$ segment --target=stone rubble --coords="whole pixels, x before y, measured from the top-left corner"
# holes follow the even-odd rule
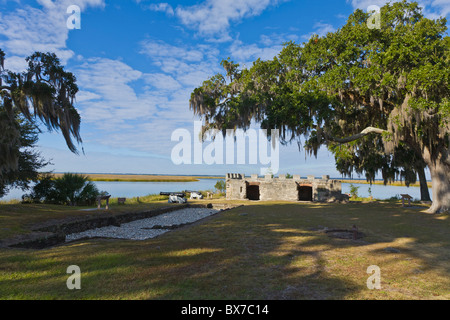
[[[72,241],[85,238],[92,238],[97,237],[136,240],[144,240],[156,237],[171,230],[174,226],[188,224],[215,214],[222,210],[218,210],[206,208],[186,208],[162,214],[158,216],[150,218],[138,220],[123,224],[119,227],[115,226],[109,226],[95,229],[87,230],[83,232],[70,234],[66,236],[66,242]],[[166,229],[160,229],[160,227],[169,227]],[[152,229],[155,225],[159,229]]]

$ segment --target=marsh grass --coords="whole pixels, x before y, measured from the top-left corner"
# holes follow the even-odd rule
[[[383,181],[375,181],[371,182],[371,183],[366,180],[353,180],[341,179],[337,179],[343,183],[347,183],[352,184],[352,183],[361,184],[368,184],[381,185],[385,185]],[[386,184],[386,185],[391,186],[406,186],[405,182],[403,181],[394,181]],[[415,187],[420,187],[420,182],[416,182],[416,183],[411,184],[408,186]],[[432,183],[431,182],[427,182],[428,187],[430,188],[432,187]]]
[[[198,179],[223,179],[223,177],[211,177],[207,176],[203,177],[197,176],[186,176],[152,175],[143,175],[110,174],[82,174],[89,178],[89,181],[94,181],[117,182],[119,181],[124,182],[195,182],[200,180]],[[64,175],[63,174],[53,173],[52,175],[56,178]]]

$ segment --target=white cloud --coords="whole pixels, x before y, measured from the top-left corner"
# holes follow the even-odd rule
[[[142,48],[140,52],[150,58],[155,66],[159,67],[164,73],[170,75],[178,82],[187,87],[192,88],[199,85],[206,79],[218,71],[218,60],[217,56],[220,52],[215,48],[208,45],[198,45],[194,48],[183,45],[179,46],[172,45],[162,41],[145,40],[141,44]]]
[[[299,37],[295,34],[279,34],[273,33],[269,35],[261,35],[260,38],[260,43],[265,46],[269,47],[270,46],[280,46],[284,43],[290,41],[297,41]]]
[[[153,174],[162,173],[166,174],[172,171],[170,159],[165,159],[157,155],[153,156],[147,152],[145,156],[133,155],[128,151],[120,153],[116,151],[117,147],[111,150],[107,148],[105,151],[101,151],[88,149],[84,155],[75,155],[65,150],[51,147],[40,147],[42,154],[45,158],[53,160],[54,165],[47,166],[42,170],[53,170],[56,172],[109,173],[149,173]]]
[[[427,0],[422,3],[426,4],[424,14],[430,18],[436,19],[442,17],[449,17],[450,15],[450,1],[448,0]]]
[[[271,5],[276,5],[279,1],[275,0],[243,0],[239,1],[231,0],[206,0],[203,3],[187,7],[177,7],[175,11],[176,15],[185,26],[196,29],[200,35],[210,37],[219,35],[220,39],[223,41],[229,40],[228,31],[232,23],[238,23],[245,18],[259,15]]]
[[[232,44],[230,45],[229,50],[231,57],[243,66],[249,67],[253,62],[259,58],[262,60],[270,60],[279,54],[283,47],[283,43],[290,41],[298,41],[299,37],[295,34],[273,33],[269,35],[261,35],[259,43],[246,44],[238,39],[234,40]]]
[[[174,11],[172,6],[170,4],[166,3],[160,3],[156,4],[151,4],[148,6],[146,8],[152,11],[161,12],[165,12],[167,15],[172,16],[174,15]]]
[[[381,7],[382,6],[389,2],[401,1],[399,0],[392,0],[394,1],[386,0],[347,0],[347,1],[349,4],[350,2],[354,9],[358,8],[363,10],[367,10],[367,8],[371,5],[376,5]]]
[[[21,71],[24,65],[16,62],[18,57],[23,58],[31,54],[36,51],[48,52],[48,51],[56,53],[64,65],[67,60],[74,56],[74,52],[66,47],[69,31],[66,25],[66,21],[69,15],[66,12],[68,6],[73,5],[78,5],[82,11],[89,7],[100,7],[104,6],[104,0],[64,0],[60,1],[42,0],[38,0],[38,2],[43,8],[34,8],[28,5],[23,6],[10,13],[4,13],[0,12],[0,33],[5,39],[0,41],[0,47],[5,50],[9,59],[17,59],[7,66],[14,71]]]
[[[321,22],[317,22],[319,23],[315,23],[314,27],[315,31],[316,34],[320,36],[326,36],[327,34],[327,33],[336,31],[336,29],[330,24],[323,23]]]
[[[181,88],[181,84],[171,76],[161,73],[155,73],[153,74],[147,74],[144,76],[144,80],[158,90],[171,91],[177,90]]]
[[[141,53],[151,57],[168,57],[180,59],[188,61],[201,61],[203,58],[203,53],[196,49],[189,49],[181,47],[174,46],[161,41],[144,40],[141,44],[142,48]]]
[[[75,69],[79,85],[81,89],[81,97],[77,97],[83,121],[89,123],[96,123],[104,127],[112,126],[114,130],[114,124],[122,123],[126,120],[130,120],[148,117],[151,117],[155,111],[155,103],[144,96],[138,96],[130,84],[135,81],[139,80],[143,76],[142,72],[133,69],[121,61],[108,59],[93,58],[88,60],[80,66]]]
[[[320,37],[325,36],[330,32],[335,32],[336,30],[337,29],[330,24],[329,24],[321,22],[316,22],[313,27],[314,31],[308,34],[302,36],[302,40],[303,39],[307,41],[314,35],[318,35]]]
[[[134,69],[122,61],[103,58],[96,58],[88,59],[80,66],[74,70],[81,90],[77,96],[77,106],[82,117],[82,124],[89,127],[89,131],[92,135],[89,141],[113,148],[124,148],[164,155],[171,142],[171,132],[195,118],[189,108],[189,98],[196,81],[200,83],[210,75],[201,72],[204,62],[191,65],[182,60],[187,56],[180,54],[180,50],[171,50],[175,55],[180,57],[181,61],[172,58],[182,70],[177,70],[171,75],[167,73],[144,73]],[[136,89],[140,83],[144,84],[140,90]],[[163,57],[154,57],[161,60]]]
[[[260,58],[263,60],[269,60],[274,58],[280,51],[282,47],[281,45],[272,47],[261,47],[256,44],[245,44],[239,40],[235,40],[229,49],[231,56],[237,61],[241,64],[248,64],[257,59]]]
[[[82,90],[78,92],[76,96],[76,100],[79,104],[80,103],[93,100],[97,100],[101,98],[101,96],[92,92],[88,91],[84,91]]]
[[[10,70],[16,72],[20,72],[26,69],[28,65],[24,57],[14,56],[8,56],[7,54],[5,62],[5,69]],[[0,44],[0,49],[2,46],[0,42]]]

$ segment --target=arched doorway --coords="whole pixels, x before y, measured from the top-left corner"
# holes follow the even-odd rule
[[[306,185],[298,185],[297,189],[298,191],[298,200],[301,201],[313,201],[313,190],[312,185],[308,184],[304,184]]]
[[[260,184],[258,183],[247,183],[247,199],[256,201],[260,200]]]

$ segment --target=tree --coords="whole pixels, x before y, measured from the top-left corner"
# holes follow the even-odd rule
[[[37,181],[39,177],[39,172],[37,171],[50,163],[42,158],[39,152],[35,150],[35,146],[38,140],[38,129],[26,119],[17,114],[16,116],[15,122],[18,127],[19,143],[15,145],[14,151],[18,158],[17,170],[9,170],[0,178],[0,197],[3,197],[7,193],[10,188],[19,188],[26,191],[29,187],[32,181]],[[5,113],[0,110],[0,119],[6,117]]]
[[[220,193],[224,193],[226,190],[226,185],[225,181],[222,180],[218,180],[214,187],[216,187],[214,188],[220,192]]]
[[[367,24],[369,14],[358,9],[351,15],[343,27],[322,37],[314,36],[306,43],[299,45],[292,42],[286,43],[278,56],[268,61],[256,60],[250,69],[239,69],[239,65],[227,59],[221,62],[227,75],[217,74],[191,93],[190,108],[205,120],[205,128],[228,129],[249,127],[252,121],[256,121],[265,129],[279,129],[283,142],[289,142],[302,136],[306,138],[305,147],[310,154],[316,154],[322,144],[332,148],[356,142],[363,146],[368,142],[380,139],[381,145],[373,150],[392,156],[397,148],[403,145],[414,152],[430,169],[433,187],[433,203],[428,212],[438,213],[450,210],[450,158],[449,154],[450,108],[450,62],[449,39],[444,37],[447,29],[445,18],[431,20],[424,17],[417,3],[404,1],[386,4],[381,10],[381,29],[368,29]]]
[[[357,187],[352,184],[350,184],[350,194],[353,199],[359,198],[358,197],[358,191],[360,187]]]
[[[74,206],[83,202],[93,202],[99,194],[99,192],[94,183],[88,180],[87,176],[77,174],[65,173],[62,177],[55,179],[54,187],[56,191],[57,196],[56,201],[61,203],[70,205]]]
[[[37,52],[27,58],[28,67],[26,71],[21,73],[15,73],[4,69],[5,53],[0,48],[0,130],[1,134],[0,143],[0,185],[10,181],[12,176],[20,170],[20,157],[25,155],[20,152],[24,142],[21,138],[21,125],[17,122],[24,118],[33,126],[38,119],[45,125],[48,130],[60,130],[64,137],[68,147],[74,153],[78,153],[75,143],[81,143],[80,128],[80,116],[73,105],[75,96],[78,91],[75,75],[64,70],[55,54]]]
[[[30,194],[27,194],[22,197],[23,202],[32,202],[37,203],[46,202],[51,203],[51,202],[55,203],[57,198],[56,191],[54,187],[54,181],[52,175],[49,173],[45,173],[40,175],[38,182],[34,185]]]
[[[60,204],[65,204],[73,206],[83,204],[90,204],[94,202],[96,198],[100,193],[99,191],[93,182],[89,181],[87,176],[76,174],[66,173],[61,177],[54,179],[49,175],[44,175],[40,181],[34,186],[31,194],[25,197],[28,198],[35,202],[42,202]]]

